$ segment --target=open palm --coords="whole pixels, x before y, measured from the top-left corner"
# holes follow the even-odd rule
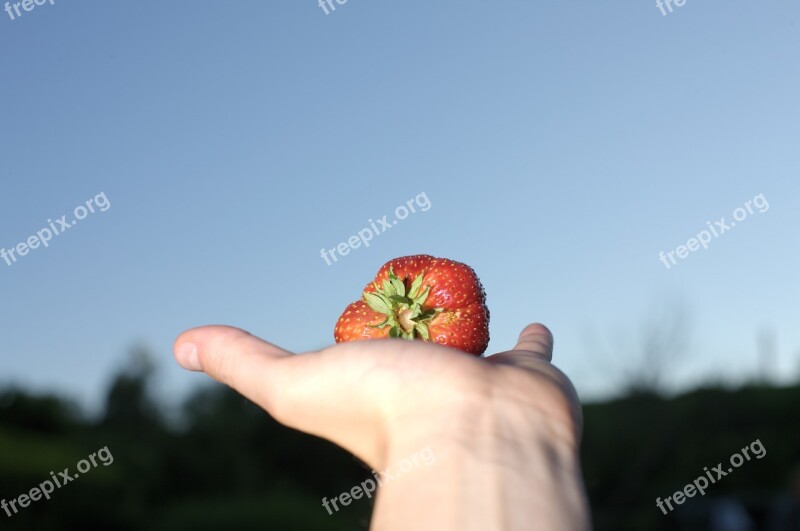
[[[443,436],[458,440],[470,438],[470,424],[489,408],[503,411],[504,424],[535,423],[572,448],[577,447],[581,426],[580,408],[572,385],[560,371],[550,364],[553,342],[551,333],[543,325],[533,324],[523,330],[514,349],[481,359],[434,343],[395,339],[363,341],[335,345],[316,351],[295,355],[236,328],[221,326],[200,327],[185,332],[175,342],[175,354],[178,362],[187,369],[204,371],[213,378],[230,386],[266,410],[278,421],[293,428],[328,439],[356,455],[373,467],[384,467],[390,447],[402,444],[411,448],[414,441]]]

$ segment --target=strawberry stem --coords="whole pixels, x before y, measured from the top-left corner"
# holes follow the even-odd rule
[[[383,281],[382,286],[373,283],[376,292],[364,292],[363,299],[367,305],[375,311],[386,316],[385,320],[377,325],[370,325],[376,328],[391,327],[389,331],[389,337],[402,338],[412,340],[418,338],[428,341],[430,340],[428,325],[443,308],[422,308],[430,292],[430,286],[423,287],[424,273],[420,273],[411,283],[410,287],[406,288],[407,277],[402,280],[398,278],[390,266],[388,279]]]

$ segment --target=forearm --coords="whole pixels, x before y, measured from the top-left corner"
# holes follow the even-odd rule
[[[589,529],[587,506],[576,448],[534,423],[519,423],[499,420],[492,415],[484,414],[472,417],[470,429],[456,437],[438,435],[435,442],[421,445],[431,447],[437,460],[429,466],[416,468],[399,478],[383,485],[377,499],[373,520],[373,531],[389,531],[413,529],[434,529],[444,531],[485,530],[510,531],[535,529],[579,531]],[[393,451],[387,464],[404,458],[403,450]],[[400,444],[397,448],[410,448],[411,444]],[[420,441],[420,437],[408,437]]]

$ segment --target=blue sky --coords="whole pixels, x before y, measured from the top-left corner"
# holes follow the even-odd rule
[[[335,319],[388,258],[423,252],[464,261],[476,269],[486,288],[492,319],[490,352],[509,348],[525,323],[542,320],[556,333],[556,360],[587,399],[617,393],[622,371],[641,362],[631,344],[646,321],[678,301],[693,327],[691,346],[666,371],[673,390],[711,379],[736,383],[759,371],[755,337],[761,328],[774,332],[778,357],[768,371],[781,383],[800,376],[799,290],[800,152],[800,5],[794,2],[688,3],[664,17],[653,2],[371,2],[351,0],[326,16],[314,1],[81,3],[56,0],[13,20],[0,11],[0,199],[0,247],[11,248],[102,191],[112,204],[10,265],[0,261],[1,382],[66,393],[94,409],[102,398],[111,372],[122,365],[133,345],[145,345],[158,357],[160,393],[174,399],[205,378],[185,373],[172,362],[171,341],[186,327],[211,323],[235,324],[296,352],[330,344]],[[431,204],[330,266],[320,257],[320,248],[331,248],[422,192]],[[754,214],[668,270],[657,255],[674,249],[760,193],[770,208]]]

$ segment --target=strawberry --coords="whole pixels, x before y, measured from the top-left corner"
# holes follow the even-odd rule
[[[488,326],[489,314],[482,285],[472,268],[460,262],[424,255],[415,255],[393,259],[382,266],[373,281],[364,288],[361,300],[349,304],[335,325],[334,336],[336,343],[369,339],[398,338],[431,341],[478,355],[486,350],[489,338]]]

